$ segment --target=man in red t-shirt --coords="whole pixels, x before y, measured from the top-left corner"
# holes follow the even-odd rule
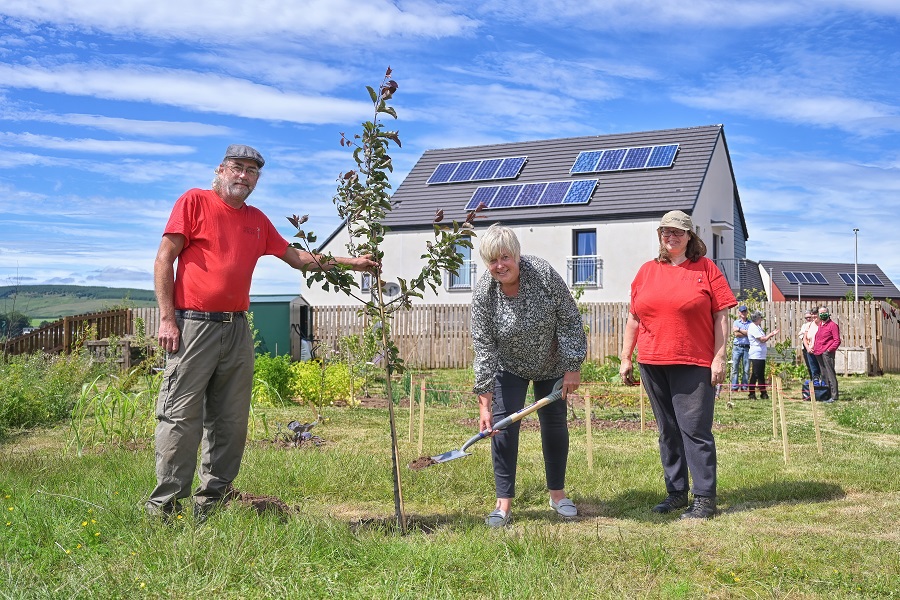
[[[253,341],[246,318],[252,274],[260,256],[275,255],[297,270],[323,270],[342,264],[359,271],[370,271],[377,266],[371,257],[337,257],[329,264],[321,256],[292,248],[260,210],[244,203],[258,182],[265,161],[259,152],[249,146],[234,144],[227,149],[210,190],[190,189],[178,199],[168,220],[154,265],[154,280],[160,312],[159,343],[167,353],[166,367],[157,405],[157,426],[155,431],[157,484],[146,505],[149,515],[168,517],[180,512],[179,499],[190,496],[198,449],[201,445],[200,485],[194,493],[194,515],[201,521],[223,500],[239,469],[246,441],[254,361]]]

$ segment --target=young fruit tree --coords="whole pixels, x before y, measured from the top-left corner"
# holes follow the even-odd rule
[[[347,250],[350,256],[371,255],[379,265],[372,275],[371,293],[363,294],[352,272],[342,265],[321,271],[311,271],[305,274],[308,285],[321,284],[325,290],[338,289],[362,303],[359,314],[376,327],[380,334],[380,353],[385,373],[385,389],[388,401],[395,512],[398,528],[405,533],[407,528],[403,504],[397,434],[390,375],[403,372],[404,367],[399,350],[391,338],[391,319],[396,310],[411,308],[413,298],[422,298],[426,287],[436,293],[444,271],[457,275],[465,260],[458,250],[462,247],[472,248],[470,237],[474,235],[474,222],[483,205],[468,213],[464,221],[444,223],[443,210],[438,210],[433,220],[433,240],[428,240],[421,258],[425,262],[419,273],[410,279],[396,278],[400,291],[388,301],[382,269],[386,259],[383,245],[388,229],[383,223],[392,208],[389,174],[393,172],[392,159],[388,152],[392,142],[399,148],[401,144],[398,132],[386,129],[383,120],[386,116],[396,119],[398,114],[389,104],[399,86],[391,77],[392,71],[388,68],[379,87],[366,86],[374,109],[374,118],[363,123],[361,132],[350,137],[341,132],[340,144],[351,151],[356,168],[339,174],[337,192],[333,199],[349,235]],[[307,217],[293,216],[287,218],[297,230],[294,246],[313,254],[321,264],[334,264],[331,253],[313,249],[316,239],[315,233],[301,229]]]

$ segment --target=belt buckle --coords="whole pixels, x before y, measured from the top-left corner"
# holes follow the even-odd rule
[[[226,312],[222,314],[226,316],[225,317],[222,321],[224,323],[230,323],[232,322],[234,317],[234,313],[232,312]]]

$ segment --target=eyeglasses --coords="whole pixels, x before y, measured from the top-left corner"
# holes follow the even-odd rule
[[[250,166],[251,167],[242,167],[241,165],[233,164],[225,164],[226,167],[235,177],[245,174],[249,177],[255,178],[260,176],[260,171],[258,168]]]
[[[816,317],[809,315],[808,315],[804,317],[807,319],[812,319]]]
[[[684,236],[687,232],[683,230],[677,229],[667,229],[663,228],[665,229],[660,229],[660,232],[663,237],[673,237],[680,238]]]

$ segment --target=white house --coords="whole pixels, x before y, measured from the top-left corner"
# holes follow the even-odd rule
[[[656,230],[661,215],[674,208],[691,214],[697,233],[708,246],[708,257],[716,260],[737,294],[745,261],[746,226],[722,124],[656,131],[557,139],[426,151],[391,198],[394,207],[385,223],[392,229],[383,242],[385,280],[414,277],[420,271],[426,240],[432,239],[432,223],[437,209],[444,209],[444,222],[465,220],[468,209],[482,202],[487,206],[476,223],[476,234],[497,221],[513,228],[520,240],[523,253],[545,257],[572,286],[584,287],[583,302],[627,302],[630,284],[640,265],[658,254]],[[477,234],[465,269],[457,276],[446,273],[437,296],[426,290],[424,303],[469,304],[474,281],[486,271],[479,259]],[[302,291],[304,297],[314,306],[356,303],[345,295],[315,288]],[[347,241],[346,227],[339,227],[319,248],[341,255]]]

